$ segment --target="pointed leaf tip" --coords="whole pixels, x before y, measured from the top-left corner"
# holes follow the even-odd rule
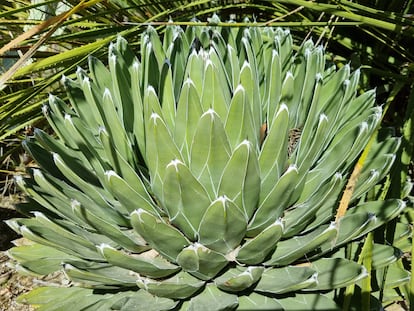
[[[107,170],[109,171],[105,171],[105,173],[104,173],[108,180],[112,177],[120,177],[116,172],[112,170]]]
[[[167,166],[167,168],[171,166],[174,166],[177,172],[178,170],[178,165],[182,164],[183,165],[184,163],[178,159],[175,159],[171,161]]]
[[[288,168],[285,173],[286,174],[292,171],[294,171],[298,172],[298,169],[296,164],[291,164]]]
[[[154,122],[155,125],[156,123],[157,119],[161,119],[160,115],[154,112],[153,112],[150,117],[150,120]]]
[[[213,120],[217,114],[214,109],[210,108],[205,112],[203,113],[202,117],[207,116],[205,115],[210,115]]]
[[[242,84],[238,84],[238,85],[234,91],[234,95],[235,94],[239,92],[245,92],[245,89]]]
[[[328,120],[328,118],[326,114],[322,113],[319,117],[319,122],[325,121],[326,123]]]
[[[107,87],[106,89],[105,87],[103,95],[104,98],[109,97],[107,98],[112,98],[112,96],[110,91]]]

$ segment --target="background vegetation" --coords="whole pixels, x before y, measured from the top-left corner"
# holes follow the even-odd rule
[[[88,54],[93,54],[105,62],[108,43],[121,33],[139,53],[139,36],[149,23],[162,30],[166,23],[187,23],[194,18],[207,23],[215,23],[210,18],[216,12],[223,21],[231,19],[240,22],[256,22],[258,26],[275,26],[290,27],[297,45],[309,38],[324,46],[329,56],[329,60],[340,67],[349,62],[353,69],[361,68],[362,76],[360,93],[369,88],[377,88],[378,103],[388,108],[383,121],[383,127],[392,127],[403,139],[393,171],[371,195],[376,196],[405,198],[410,206],[400,218],[378,230],[372,238],[376,243],[393,245],[402,250],[403,256],[395,264],[405,272],[411,269],[412,236],[411,229],[413,218],[411,191],[411,179],[413,174],[412,157],[414,145],[413,131],[414,105],[414,15],[414,0],[325,0],[315,1],[293,0],[265,1],[249,0],[207,1],[140,1],[136,0],[30,1],[0,1],[0,194],[5,196],[15,192],[12,180],[13,175],[24,173],[25,166],[31,165],[31,159],[26,156],[20,146],[21,140],[31,133],[33,127],[46,127],[40,109],[50,93],[64,97],[59,81],[63,75],[73,76],[77,66],[85,67]],[[371,294],[386,305],[396,300],[409,305],[414,310],[414,285],[408,281],[408,273],[397,276],[392,286],[385,286],[390,267],[382,270],[373,280]],[[359,253],[362,247],[356,244]]]

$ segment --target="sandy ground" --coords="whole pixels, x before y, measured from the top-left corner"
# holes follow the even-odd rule
[[[28,311],[34,309],[29,306],[17,303],[16,299],[21,294],[28,291],[35,286],[35,278],[32,277],[19,275],[14,268],[14,263],[7,255],[7,250],[13,246],[12,241],[18,238],[18,235],[6,225],[3,221],[12,218],[19,217],[19,215],[13,208],[13,204],[16,200],[16,198],[10,197],[2,197],[0,200],[0,310],[3,311],[9,310],[16,311]]]

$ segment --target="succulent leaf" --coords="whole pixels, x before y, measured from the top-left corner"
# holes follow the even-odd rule
[[[245,235],[247,226],[247,222],[244,214],[241,208],[235,204],[228,198],[224,196],[221,196],[211,203],[209,207],[206,210],[201,220],[198,231],[199,237],[199,242],[205,246],[220,253],[226,254],[234,249],[238,246]]]

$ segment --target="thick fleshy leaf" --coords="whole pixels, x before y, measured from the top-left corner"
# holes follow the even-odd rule
[[[181,152],[187,161],[189,161],[190,155],[190,150],[193,139],[198,122],[202,114],[203,113],[199,95],[191,79],[187,79],[184,83],[182,87],[179,100],[177,106],[177,111],[175,119],[174,139]]]
[[[320,115],[318,124],[314,134],[312,136],[312,142],[308,148],[304,151],[299,141],[298,151],[297,162],[298,167],[301,172],[307,171],[315,163],[317,159],[323,151],[326,133],[328,126],[328,118],[324,114]]]
[[[79,257],[73,256],[59,250],[55,248],[35,243],[31,245],[24,245],[12,248],[8,250],[8,255],[14,259],[19,261],[19,264],[23,266],[27,270],[37,274],[41,274],[45,275],[50,274],[61,269],[62,262],[69,263],[79,261],[83,261]]]
[[[191,147],[190,169],[195,176],[206,189],[211,197],[214,198],[224,168],[230,157],[230,147],[223,124],[218,114],[214,110],[210,109],[202,115],[198,123]]]
[[[239,250],[236,257],[237,261],[241,262],[245,264],[260,264],[268,256],[270,252],[274,250],[279,240],[282,236],[283,230],[283,224],[281,220],[277,220],[277,221],[265,229],[256,236],[254,238],[246,240]]]
[[[107,182],[109,187],[116,197],[129,213],[130,213],[139,208],[143,209],[149,212],[154,214],[158,214],[158,211],[155,206],[141,179],[139,183],[134,183],[134,188],[130,187],[131,183],[129,183],[113,171],[106,171]]]
[[[169,221],[180,229],[189,239],[194,241],[198,236],[198,229],[203,216],[210,204],[210,200],[206,191],[194,176],[187,166],[178,160],[174,160],[167,165],[163,185],[163,190],[162,203],[169,217]]]
[[[362,266],[352,261],[346,259],[340,258],[322,258],[308,265],[317,272],[317,284],[312,288],[303,289],[306,290],[314,291],[323,290],[329,290],[337,288],[342,288],[347,286],[351,284],[355,284],[359,280],[368,276],[366,269]]]
[[[282,299],[278,299],[278,302],[283,306],[283,310],[296,311],[310,310],[315,311],[324,311],[328,310],[333,311],[337,311],[342,310],[338,306],[334,301],[334,300],[329,298],[323,294],[296,294],[292,297],[287,297]]]
[[[19,297],[19,302],[32,304],[37,306],[37,310],[44,311],[55,311],[72,309],[79,310],[89,310],[93,311],[114,309],[123,311],[134,310],[139,307],[149,311],[162,311],[171,309],[177,304],[173,300],[165,298],[155,297],[144,291],[127,291],[114,294],[106,294],[94,293],[92,289],[77,287],[39,287]],[[56,297],[61,297],[57,302],[55,299]]]
[[[237,307],[238,303],[237,296],[232,294],[227,293],[220,290],[214,285],[207,285],[203,292],[191,299],[189,304],[188,311],[194,311],[209,310],[213,311],[226,310],[231,310]]]
[[[306,288],[313,287],[317,284],[317,272],[313,269],[309,267],[288,266],[283,268],[276,268],[265,270],[262,275],[260,280],[256,286],[255,289],[256,292],[261,292],[275,294],[281,294],[289,292],[301,290]]]
[[[267,128],[266,136],[264,139],[262,149],[259,157],[259,161],[261,173],[262,185],[262,191],[264,197],[271,191],[272,187],[279,179],[286,167],[287,162],[288,140],[288,125],[289,115],[287,105],[282,104],[276,114],[271,124],[264,124]]]
[[[165,222],[161,219],[141,209],[139,209],[131,214],[131,223],[135,230],[144,238],[147,243],[165,257],[173,262],[176,262],[177,257],[183,248],[191,243],[182,235],[180,231]]]
[[[161,197],[162,193],[162,183],[167,165],[172,161],[177,159],[183,161],[179,150],[172,138],[171,134],[166,125],[159,115],[155,113],[152,113],[150,118],[147,122],[146,141],[146,155],[147,163],[151,179],[151,186],[155,194]]]
[[[201,220],[198,231],[199,237],[199,242],[205,246],[211,249],[219,252],[225,254],[237,247],[245,235],[247,224],[243,211],[230,200],[226,197],[220,197],[212,202],[205,212]]]
[[[73,256],[77,256],[83,259],[90,260],[95,260],[99,261],[102,257],[93,248],[93,243],[90,241],[69,231],[46,218],[43,214],[36,212],[36,218],[9,220],[7,221],[8,225],[24,237],[34,242],[54,248]]]
[[[245,90],[246,97],[252,113],[253,128],[259,129],[262,124],[262,111],[260,105],[256,105],[260,101],[256,69],[254,65],[256,60],[252,58],[244,62],[240,70],[240,83]],[[249,138],[256,147],[259,137],[259,132],[257,132],[255,136]],[[241,39],[246,42],[245,38]]]
[[[384,224],[385,220],[392,219],[400,214],[401,212],[406,206],[405,202],[400,200],[394,200],[390,199],[385,201],[374,201],[366,202],[356,206],[353,208],[348,210],[344,217],[339,220],[338,235],[335,241],[335,245],[338,246],[364,235],[374,229]],[[328,252],[331,247],[328,242],[321,246],[321,251]]]
[[[136,283],[137,277],[132,275],[129,270],[124,269],[114,266],[103,266],[98,268],[88,269],[84,267],[80,268],[70,264],[64,264],[63,268],[67,276],[73,281],[77,283],[86,287],[98,288],[105,289],[114,289],[120,286],[133,287]]]
[[[173,76],[170,62],[166,59],[163,64],[160,75],[160,84],[159,95],[161,104],[162,114],[164,118],[166,124],[169,129],[173,129],[175,125],[176,111],[176,99],[174,93]]]
[[[252,293],[247,296],[240,296],[238,299],[239,304],[237,310],[244,311],[263,311],[267,310],[272,311],[283,311],[285,310],[282,306],[277,299],[269,297],[256,293]]]
[[[335,174],[330,181],[318,189],[317,192],[307,196],[307,200],[305,202],[297,203],[291,208],[285,212],[284,217],[283,217],[285,226],[284,237],[290,237],[302,232],[306,227],[306,230],[312,230],[331,219],[332,216],[327,218],[324,213],[318,214],[318,211],[327,211],[327,215],[331,214],[332,207],[337,203],[338,195],[342,192],[344,181],[341,174]]]
[[[265,263],[268,265],[284,265],[289,264],[298,259],[302,257],[307,253],[316,249],[322,245],[329,242],[334,240],[338,233],[338,228],[333,222],[330,226],[326,227],[322,227],[308,234],[279,242],[277,246],[275,251],[270,259]]]
[[[402,251],[399,249],[395,247],[387,245],[383,245],[378,243],[374,243],[372,254],[372,268],[376,270],[386,267],[390,266],[390,265],[398,260],[402,255]]]
[[[228,263],[227,259],[221,254],[207,248],[201,244],[195,243],[182,250],[182,252],[178,255],[177,262],[184,270],[199,278],[203,280],[208,280],[212,278],[218,274]]]
[[[145,278],[139,278],[137,283],[140,288],[144,289],[155,296],[160,297],[170,298],[177,299],[183,299],[187,298],[192,295],[197,291],[203,286],[204,286],[205,282],[193,277],[187,273],[183,272],[177,274],[170,278],[159,281],[154,280]]]
[[[251,109],[246,97],[245,91],[242,85],[240,85],[235,89],[230,105],[229,110],[225,124],[225,129],[227,133],[230,145],[233,149],[243,141],[248,140],[255,142],[257,134],[253,122]]]
[[[198,51],[195,49],[193,49],[187,60],[186,76],[190,77],[199,95],[202,94],[203,88],[204,72],[204,68],[206,60],[206,51],[202,50]]]
[[[98,295],[93,296],[93,290],[79,287],[67,287],[69,288],[61,287],[39,287],[19,297],[20,301],[39,306],[37,310],[45,311],[47,310],[56,311],[68,308],[72,309],[81,309],[86,308],[103,298]],[[57,296],[60,297],[59,301],[54,300]]]
[[[264,99],[266,106],[266,111],[268,123],[272,124],[274,119],[281,94],[282,74],[281,61],[279,53],[273,49],[271,52],[270,66],[264,70],[269,70],[268,75],[268,80],[266,84],[266,91]]]
[[[260,191],[260,171],[255,150],[250,142],[246,140],[244,141],[236,147],[222,174],[218,190],[218,194],[227,196],[231,200],[239,207],[243,209],[247,221],[248,221],[257,207]]]
[[[246,268],[237,268],[228,270],[227,272],[215,279],[215,283],[217,287],[223,290],[231,292],[237,292],[245,290],[250,287],[257,282],[260,278],[263,272],[264,268],[259,267],[250,266]]]
[[[299,173],[296,166],[290,166],[281,178],[277,182],[272,189],[267,195],[261,194],[259,202],[259,206],[248,226],[248,236],[254,236],[261,232],[262,230],[282,216],[284,209],[288,207],[291,203],[292,194],[296,187],[299,179]]]
[[[83,206],[77,201],[72,201],[72,208],[74,212],[78,217],[83,219],[87,223],[91,226],[95,228],[99,233],[110,238],[121,246],[131,251],[135,251],[140,252],[144,249],[146,249],[146,247],[136,243],[126,234],[124,234],[120,228],[114,225],[107,220],[97,216],[91,212]]]
[[[154,278],[161,278],[169,276],[180,270],[180,267],[176,266],[172,264],[160,257],[153,254],[130,254],[116,249],[106,244],[101,244],[98,248],[106,260],[111,264],[126,269],[133,271],[137,273],[142,276],[146,276]]]
[[[210,109],[214,110],[221,119],[224,121],[228,113],[228,108],[230,101],[230,96],[229,91],[226,85],[221,81],[219,76],[220,74],[221,65],[218,66],[211,61],[211,59],[207,59],[204,71],[204,76],[203,91],[201,97],[201,101],[204,112]]]

